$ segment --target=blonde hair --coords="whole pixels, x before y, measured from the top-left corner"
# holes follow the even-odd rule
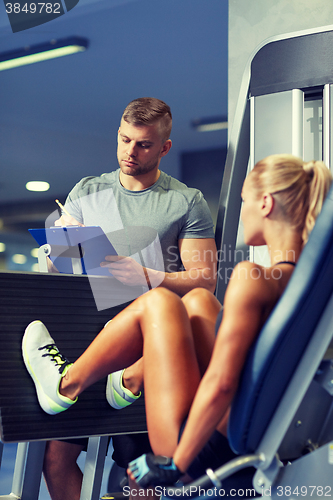
[[[303,242],[306,243],[310,233],[321,210],[323,203],[328,192],[332,181],[332,174],[322,161],[313,161],[306,163],[303,160],[292,155],[283,155],[282,154],[269,156],[258,162],[250,174],[253,184],[254,189],[258,192],[258,196],[264,192],[268,192],[273,195],[275,199],[279,204],[284,218],[298,231],[302,233]]]

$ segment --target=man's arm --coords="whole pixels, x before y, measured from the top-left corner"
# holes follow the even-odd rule
[[[194,239],[179,239],[179,247],[181,259],[185,269],[186,270],[172,273],[167,273],[148,268],[144,268],[133,259],[129,257],[111,256],[106,257],[106,262],[102,264],[107,266],[114,277],[123,283],[131,286],[138,285],[147,286],[151,288],[162,286],[182,296],[191,290],[198,287],[202,287],[214,292],[216,284],[216,264],[217,252],[214,238]]]
[[[180,272],[166,273],[163,280],[160,285],[173,291],[182,297],[191,290],[198,287],[206,288],[213,293],[216,287],[217,251],[214,238],[194,239],[190,239],[183,239],[179,240],[179,247],[181,259],[185,270]],[[150,278],[153,287],[154,278]]]

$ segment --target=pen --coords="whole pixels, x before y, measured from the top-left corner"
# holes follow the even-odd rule
[[[59,206],[64,213],[70,217],[72,217],[68,211],[66,209],[60,202],[57,198],[55,201]]]

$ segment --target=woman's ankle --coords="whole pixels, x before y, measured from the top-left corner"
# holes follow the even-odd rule
[[[139,395],[142,389],[143,384],[142,383],[142,379],[141,375],[139,376],[131,370],[131,367],[128,368],[124,370],[122,377],[122,383],[124,387],[133,393],[133,395]]]
[[[63,378],[62,376],[62,378],[59,385],[59,393],[63,396],[74,401],[77,397],[79,395],[79,391],[77,385],[78,384],[73,384],[70,379],[68,372],[67,372]]]

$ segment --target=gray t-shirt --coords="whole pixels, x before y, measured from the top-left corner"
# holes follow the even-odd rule
[[[65,205],[67,209],[74,218],[85,225],[99,225],[107,235],[119,255],[135,257],[138,253],[144,253],[142,264],[154,269],[162,270],[166,272],[176,272],[182,269],[182,265],[178,247],[178,240],[186,238],[214,238],[213,221],[207,204],[202,194],[199,190],[189,187],[163,172],[155,184],[142,191],[133,191],[125,189],[120,183],[119,178],[120,169],[95,177],[85,177],[72,189],[67,198]]]

